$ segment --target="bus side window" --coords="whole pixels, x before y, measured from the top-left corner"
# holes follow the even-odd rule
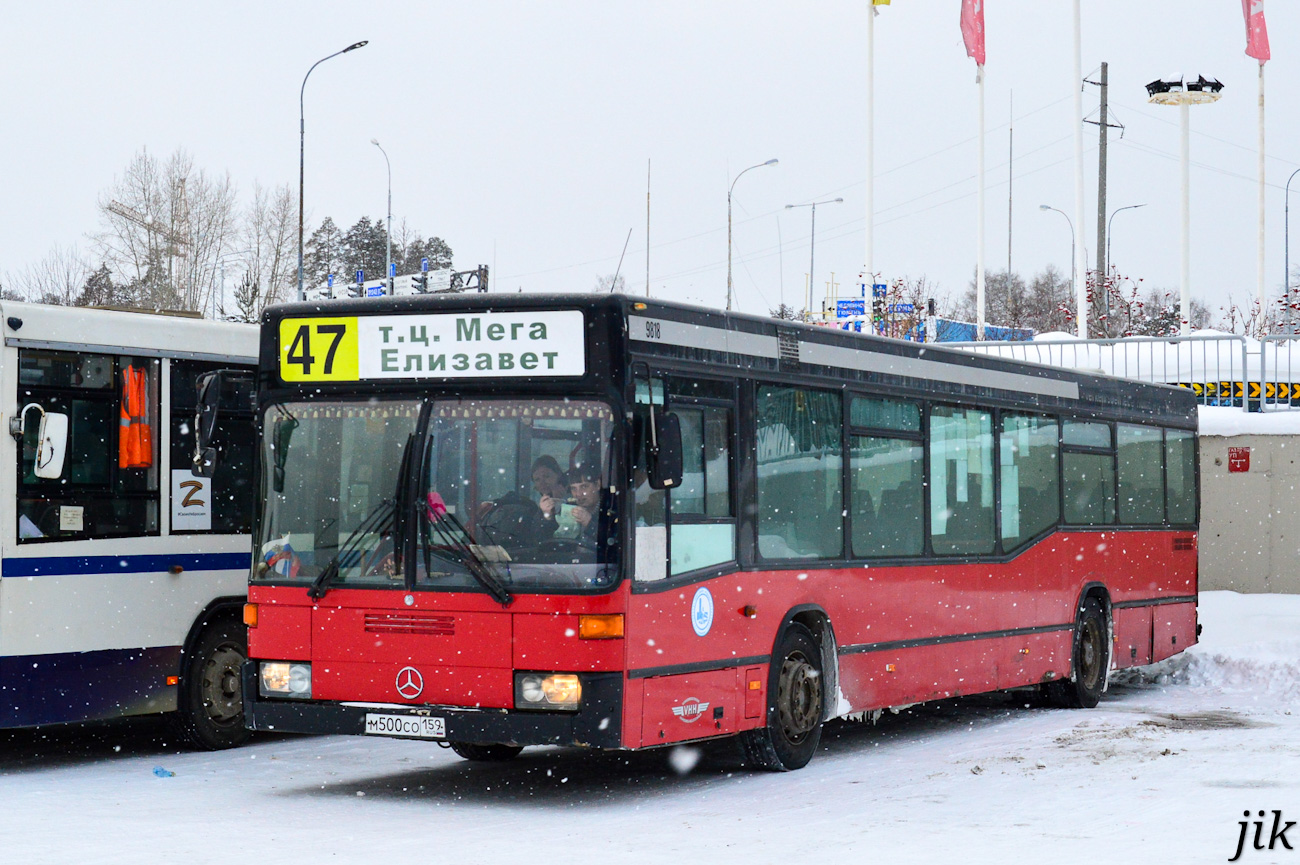
[[[1072,525],[1107,525],[1115,523],[1115,452],[1110,424],[1066,419],[1063,426],[1063,448],[1062,463],[1064,483],[1064,523]]]
[[[36,403],[46,410],[69,414],[69,436],[63,476],[54,480],[37,478],[34,471],[38,424],[27,423],[19,455],[17,508],[19,542],[153,535],[159,532],[158,500],[160,431],[158,410],[160,361],[154,359],[22,348],[19,353],[19,404]]]
[[[1001,531],[1004,550],[1010,551],[1057,524],[1060,512],[1059,451],[1059,425],[1055,418],[1007,413],[1002,415],[1000,440],[1001,506]]]
[[[195,443],[194,423],[198,376],[210,371],[235,368],[229,363],[173,359],[170,363],[171,390],[170,425],[172,535],[196,532],[220,534],[250,533],[255,492],[256,428],[250,382],[225,380],[213,442],[218,454],[215,475],[206,482],[201,500],[185,485],[203,481],[194,477],[190,469]],[[200,507],[196,520],[194,502],[205,499],[206,519]]]
[[[681,487],[669,491],[669,526],[670,576],[730,561],[735,558],[735,523],[731,510],[730,483],[730,409],[710,406],[676,406],[671,409],[680,418],[683,453],[683,474]]]
[[[920,409],[916,403],[876,398],[854,397],[850,405],[850,425],[856,429],[850,440],[850,488],[852,553],[856,557],[920,556],[924,547],[924,458],[921,437]]]
[[[1174,525],[1186,525],[1196,523],[1196,444],[1193,433],[1183,430],[1167,429],[1165,433],[1167,505],[1168,511],[1168,522]]]
[[[939,555],[951,554],[960,555],[988,554],[994,552],[993,458],[992,415],[986,411],[935,405],[931,412],[929,445],[931,470],[930,507],[932,550]]]
[[[1164,499],[1162,431],[1158,428],[1124,424],[1117,426],[1118,450],[1118,477],[1117,481],[1119,500],[1118,518],[1121,523],[1144,525],[1160,524],[1164,522]]]
[[[761,384],[757,389],[756,413],[757,483],[757,519],[759,555],[767,559],[836,558],[843,554],[842,403],[839,393]]]

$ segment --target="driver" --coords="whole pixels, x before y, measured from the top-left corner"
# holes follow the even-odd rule
[[[602,490],[598,474],[581,466],[570,472],[569,479],[569,491],[574,504],[571,510],[572,518],[579,527],[576,539],[579,543],[593,548],[597,546],[602,519],[606,509],[601,508]]]

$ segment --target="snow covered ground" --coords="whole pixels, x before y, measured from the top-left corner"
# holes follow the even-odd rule
[[[1300,596],[1211,593],[1201,595],[1202,643],[1181,657],[1114,681],[1101,706],[1091,711],[1028,709],[1007,695],[921,706],[871,724],[832,723],[814,762],[803,771],[781,775],[744,770],[728,746],[626,754],[531,748],[509,765],[472,765],[431,744],[355,737],[264,738],[243,749],[213,754],[178,751],[155,720],[0,735],[0,863],[419,862],[439,863],[630,862],[786,863],[791,862],[1172,862],[1224,862],[1235,853],[1243,810],[1278,810],[1300,821]],[[1300,863],[1300,853],[1246,850],[1240,863]],[[1287,836],[1300,849],[1300,830]]]

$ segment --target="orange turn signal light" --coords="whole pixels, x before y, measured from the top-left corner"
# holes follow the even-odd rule
[[[175,675],[170,675],[166,677],[165,682],[167,686],[174,686],[178,685],[179,681],[179,677]]]
[[[255,628],[258,624],[258,605],[253,603],[245,603],[243,610],[243,620],[245,625],[250,628]]]
[[[624,618],[622,614],[608,614],[604,615],[579,615],[579,639],[616,639],[624,637]]]

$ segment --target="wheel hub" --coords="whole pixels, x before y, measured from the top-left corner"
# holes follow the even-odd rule
[[[205,709],[209,717],[216,723],[230,723],[242,716],[242,695],[240,689],[240,668],[245,659],[242,653],[235,648],[226,646],[217,649],[206,662],[200,691]]]
[[[822,703],[821,678],[820,673],[801,652],[795,652],[785,658],[779,675],[777,701],[780,727],[785,738],[793,744],[799,744],[815,729],[820,721]]]

